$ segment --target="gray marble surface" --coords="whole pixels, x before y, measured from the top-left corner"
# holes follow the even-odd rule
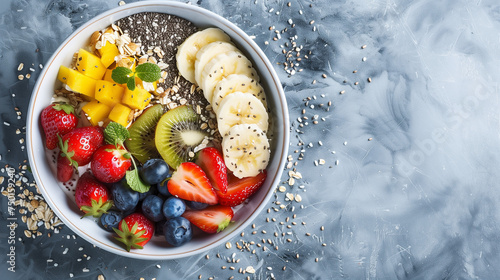
[[[242,232],[246,235],[233,238],[231,250],[221,246],[201,255],[173,261],[141,261],[115,256],[88,243],[63,226],[58,231],[40,229],[41,235],[35,238],[24,237],[25,224],[20,221],[19,206],[13,208],[20,225],[11,232],[7,197],[1,195],[0,261],[1,279],[96,279],[100,274],[106,279],[232,279],[334,279],[496,279],[500,273],[500,207],[499,174],[500,166],[499,124],[500,3],[492,0],[465,1],[445,0],[336,1],[320,0],[282,1],[247,0],[199,0],[192,3],[213,11],[230,20],[252,36],[274,64],[286,92],[291,122],[290,157],[303,178],[298,180],[283,193],[277,192],[267,208],[255,221],[255,228],[249,227]],[[16,193],[22,188],[34,191],[30,170],[23,170],[27,157],[24,145],[25,123],[29,98],[40,69],[60,43],[74,30],[93,16],[118,5],[119,0],[4,0],[0,6],[0,154],[2,189],[7,188],[11,176],[20,181]],[[292,41],[303,48],[297,72],[293,76],[284,69],[285,55],[282,50],[291,50]],[[9,271],[10,237],[15,239],[15,272]],[[253,241],[252,251],[239,250],[235,244]],[[300,202],[287,200],[286,193],[302,196]],[[276,41],[271,26],[280,31],[286,29]],[[249,266],[256,268],[253,274],[239,272]],[[17,75],[31,73],[30,79],[19,80]],[[15,168],[15,175],[9,175],[7,167]],[[21,61],[25,66],[23,70],[16,71]],[[288,181],[288,169],[281,180]]]

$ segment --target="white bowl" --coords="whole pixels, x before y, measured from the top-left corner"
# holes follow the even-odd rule
[[[46,64],[36,84],[31,98],[27,123],[27,140],[28,154],[32,171],[38,186],[45,199],[57,216],[72,230],[90,243],[115,254],[140,259],[174,259],[198,254],[224,243],[245,229],[267,204],[279,182],[287,154],[289,139],[289,123],[287,106],[282,86],[272,65],[254,41],[239,28],[225,19],[205,9],[183,3],[163,1],[145,1],[118,7],[97,16],[79,28],[63,42]],[[63,186],[57,180],[48,162],[42,138],[42,129],[40,123],[40,115],[43,109],[50,104],[56,84],[59,65],[70,65],[73,53],[86,44],[94,31],[102,29],[119,19],[140,12],[157,12],[175,15],[192,21],[198,28],[217,27],[225,31],[245,54],[252,60],[262,79],[261,83],[266,91],[268,103],[274,125],[273,127],[272,152],[266,182],[244,207],[236,212],[233,223],[223,231],[217,234],[197,236],[191,241],[179,247],[168,247],[162,236],[156,236],[141,250],[132,250],[128,252],[112,238],[113,234],[102,230],[92,218],[81,218],[81,213],[71,198],[62,190]]]

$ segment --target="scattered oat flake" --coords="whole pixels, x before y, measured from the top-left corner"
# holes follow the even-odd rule
[[[125,1],[121,1],[117,4],[120,6],[122,6],[126,4]]]
[[[245,272],[252,274],[254,274],[256,272],[254,268],[252,267],[254,266],[248,266],[245,270]]]

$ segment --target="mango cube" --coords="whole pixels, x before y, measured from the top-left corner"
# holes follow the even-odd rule
[[[105,67],[100,58],[93,54],[83,49],[79,49],[78,55],[76,63],[76,67],[79,72],[85,75],[94,79],[99,80],[103,77],[107,67]]]
[[[90,122],[93,126],[98,126],[100,122],[104,121],[108,116],[110,111],[111,111],[111,107],[108,106],[96,100],[92,100],[92,101],[83,106],[82,109],[86,114]]]
[[[129,123],[129,116],[132,111],[133,110],[123,104],[117,103],[113,108],[109,114],[108,118],[113,121],[118,123],[126,127]]]
[[[115,106],[117,103],[121,102],[123,95],[125,89],[121,85],[116,83],[103,80],[97,80],[95,90],[95,99],[111,107]]]
[[[119,55],[120,54],[118,49],[116,45],[106,41],[106,44],[103,46],[98,50],[100,55],[101,55],[101,61],[106,68],[107,68],[112,64],[115,62],[115,57]]]
[[[104,75],[103,80],[114,83],[114,79],[113,81],[111,74],[112,76],[112,73],[113,69],[107,69]]]
[[[126,87],[125,92],[122,99],[122,103],[133,109],[143,110],[149,103],[151,100],[151,94],[146,90],[140,87],[136,86],[134,90],[135,91],[132,91],[127,88]]]
[[[58,80],[67,85],[71,90],[92,98],[94,97],[95,88],[96,84],[96,80],[90,77],[86,76],[75,70],[68,68],[64,66],[60,66],[58,74]]]

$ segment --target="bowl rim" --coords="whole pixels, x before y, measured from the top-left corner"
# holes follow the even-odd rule
[[[289,141],[289,119],[287,103],[282,85],[276,72],[268,58],[256,43],[242,30],[228,20],[206,9],[194,5],[171,1],[140,1],[111,9],[94,17],[72,32],[61,44],[47,61],[33,89],[29,104],[28,117],[26,123],[27,135],[26,140],[28,157],[31,170],[38,187],[44,198],[56,215],[74,232],[87,241],[109,252],[126,257],[133,258],[156,260],[163,259],[177,259],[199,254],[218,246],[232,238],[242,229],[246,228],[259,214],[266,206],[274,192],[283,172],[288,151]],[[281,148],[277,170],[273,177],[268,191],[253,212],[236,227],[230,232],[203,245],[198,248],[192,249],[177,253],[169,253],[162,255],[145,253],[141,250],[127,251],[109,245],[90,235],[71,222],[52,199],[45,187],[37,167],[34,145],[34,138],[40,135],[33,135],[33,127],[38,125],[38,117],[34,117],[35,104],[40,93],[40,87],[51,66],[57,56],[64,50],[65,46],[90,25],[95,22],[109,17],[115,14],[130,10],[132,15],[134,9],[141,8],[152,8],[157,6],[170,7],[180,9],[186,9],[192,12],[203,14],[218,25],[229,29],[239,36],[263,63],[270,75],[268,82],[277,92],[276,100],[282,112],[277,112],[283,119],[282,135]]]

